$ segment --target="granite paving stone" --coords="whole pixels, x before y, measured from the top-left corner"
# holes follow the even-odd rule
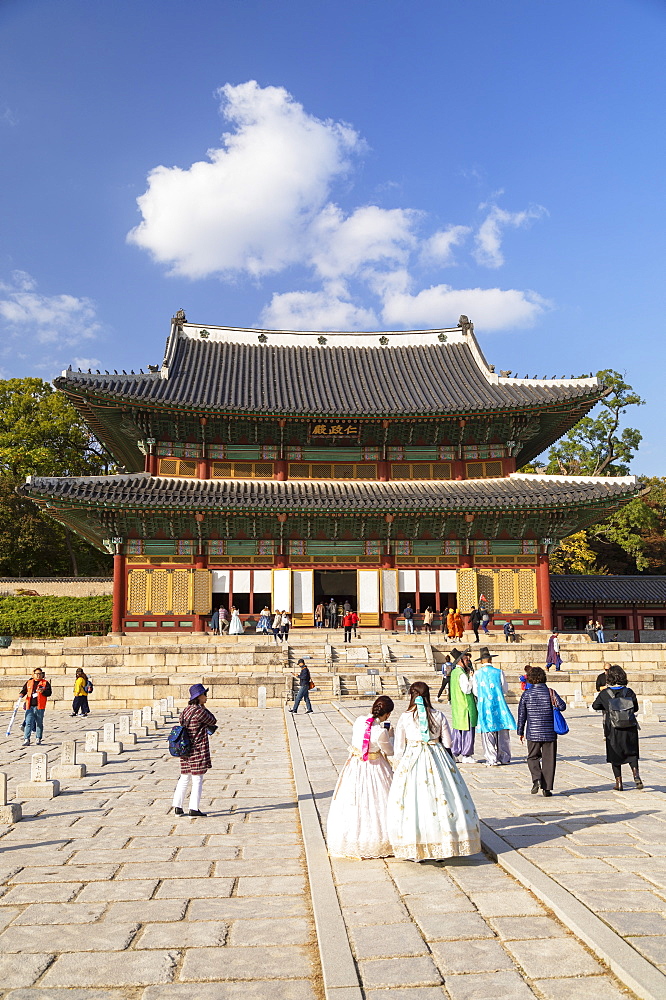
[[[301,876],[290,875],[278,876],[262,876],[258,875],[253,877],[245,876],[239,878],[236,892],[239,897],[247,896],[300,895],[305,891],[305,878]]]
[[[643,955],[659,966],[662,970],[666,969],[666,935],[661,936],[633,936],[628,938],[629,942]]]
[[[263,898],[258,905],[255,897],[230,897],[226,898],[196,898],[190,902],[187,914],[188,920],[238,920],[255,918],[259,913],[263,917],[285,918],[306,916],[307,908],[304,896],[272,897]]]
[[[238,947],[228,946],[224,948],[191,948],[187,950],[179,977],[181,981],[196,982],[233,980],[307,978],[312,974],[313,964],[308,949],[295,946],[285,947]]]
[[[286,918],[278,919],[256,918],[254,919],[237,919],[231,926],[228,941],[230,945],[239,946],[262,946],[303,945],[308,943],[312,936],[312,927],[310,921],[302,918]]]
[[[153,879],[151,880],[131,881],[127,880],[119,881],[91,883],[83,887],[77,898],[77,902],[149,900],[159,884],[159,880]]]
[[[49,966],[55,957],[49,954],[27,954],[18,961],[15,955],[0,955],[0,980],[1,988],[5,990],[31,986]]]
[[[268,1000],[320,1000],[311,983],[305,980],[273,980],[269,980],[217,983],[213,984],[197,983],[195,996],[191,984],[174,984],[162,987],[149,987],[143,992],[141,1000]]]
[[[512,916],[489,917],[489,924],[503,940],[529,940],[545,938],[558,938],[567,936],[567,932],[562,924],[548,916],[534,916],[530,917]]]
[[[0,898],[0,907],[11,904],[65,902],[73,899],[82,888],[82,883],[68,882],[64,883],[52,883],[43,885],[36,883],[11,886]]]
[[[182,920],[185,915],[189,900],[181,898],[182,899],[162,899],[119,901],[109,903],[102,918],[104,921],[133,922],[145,923],[152,922],[174,922]]]
[[[210,878],[179,878],[171,879],[167,878],[162,881],[154,898],[181,898],[185,896],[190,899],[223,897],[231,895],[234,884],[234,879]]]
[[[505,946],[530,978],[560,978],[564,976],[589,975],[602,972],[602,967],[574,938],[551,938],[541,940],[536,948],[530,940],[514,940],[505,942]]]
[[[216,947],[224,945],[227,939],[227,923],[210,921],[212,922],[184,922],[147,924],[135,944],[136,950],[151,949],[174,949],[179,948],[196,949],[206,947]]]
[[[514,964],[498,940],[468,940],[462,946],[460,942],[437,941],[431,944],[433,956],[440,970],[445,976],[451,973],[469,973],[488,972],[515,969]]]
[[[376,958],[394,958],[423,955],[427,955],[429,950],[422,936],[414,925],[388,924],[382,928],[381,934],[377,933],[376,927],[372,926],[349,928],[350,942],[357,961]]]
[[[53,924],[42,927],[33,925],[11,926],[0,935],[0,953],[37,953],[46,951],[61,952],[94,952],[121,951],[127,948],[138,930],[139,924],[98,923],[89,925],[84,933],[78,925]]]
[[[428,955],[423,957],[393,958],[365,961],[360,961],[358,964],[364,986],[368,988],[381,987],[432,986],[440,984],[443,980],[432,960]]]
[[[177,965],[178,953],[174,951],[127,951],[127,952],[105,954],[103,962],[95,953],[71,954],[60,955],[46,973],[42,981],[43,986],[74,987],[102,986],[107,987],[132,987],[171,982]]]
[[[604,977],[580,977],[576,978],[546,979],[538,979],[533,982],[544,1000],[627,1000],[627,992]]]
[[[452,1000],[535,1000],[537,995],[517,972],[504,971],[483,974],[461,975],[447,975],[446,980],[446,988]],[[593,1000],[593,996],[588,999]]]

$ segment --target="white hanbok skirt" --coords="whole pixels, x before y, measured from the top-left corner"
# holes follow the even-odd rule
[[[481,851],[478,817],[471,795],[454,761],[439,741],[427,743],[408,743],[404,754],[396,768],[388,800],[387,813],[388,834],[396,857],[416,861],[474,855]]]
[[[358,751],[353,749],[339,776],[330,806],[327,822],[327,843],[330,856],[359,859],[378,858],[393,855],[387,829],[386,816],[387,799],[393,778],[393,770],[383,753],[372,752],[367,761],[363,761]]]

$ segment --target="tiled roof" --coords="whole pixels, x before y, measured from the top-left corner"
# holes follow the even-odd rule
[[[221,412],[312,416],[341,415],[357,416],[408,415],[496,411],[545,406],[580,401],[586,411],[603,393],[603,387],[593,379],[567,380],[524,380],[497,376],[488,369],[472,336],[441,344],[427,343],[392,347],[289,345],[193,339],[174,332],[168,340],[163,373],[106,375],[66,371],[54,384],[65,392],[89,394],[137,404],[172,405]]]
[[[153,477],[146,473],[105,477],[61,478],[31,477],[19,491],[25,496],[69,502],[77,506],[96,506],[155,509],[164,508],[247,510],[297,510],[340,511],[350,513],[379,512],[402,512],[539,509],[604,502],[619,503],[635,494],[637,488],[633,477],[617,478],[554,477],[515,474],[503,479],[380,482],[376,481],[262,480],[206,480]]]
[[[551,597],[554,602],[565,604],[582,604],[588,606],[594,603],[599,605],[656,604],[666,605],[666,576],[596,576],[552,575],[551,580]]]

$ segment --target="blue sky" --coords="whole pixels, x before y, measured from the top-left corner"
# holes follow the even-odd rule
[[[610,367],[623,371],[648,403],[630,417],[645,435],[632,472],[664,475],[663,459],[664,205],[666,3],[656,0],[385,0],[260,2],[249,0],[2,0],[0,14],[3,53],[0,81],[0,374],[50,378],[69,364],[130,371],[160,361],[170,317],[180,306],[198,324],[348,329],[413,328],[454,325],[461,311],[469,314],[488,360],[520,375],[571,376]]]

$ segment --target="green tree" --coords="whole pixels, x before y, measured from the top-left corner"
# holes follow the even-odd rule
[[[600,402],[596,415],[584,417],[558,442],[549,450],[546,471],[551,474],[600,476],[625,475],[629,473],[629,465],[642,439],[640,431],[635,428],[625,428],[620,431],[620,424],[628,407],[644,405],[644,401],[624,379],[621,373],[608,369],[597,372],[597,376],[610,391]]]
[[[110,558],[100,553],[65,527],[43,515],[35,504],[17,495],[15,491],[28,475],[46,476],[97,475],[109,472],[111,460],[67,399],[39,378],[0,380],[0,574],[11,576],[108,574],[111,565]]]

